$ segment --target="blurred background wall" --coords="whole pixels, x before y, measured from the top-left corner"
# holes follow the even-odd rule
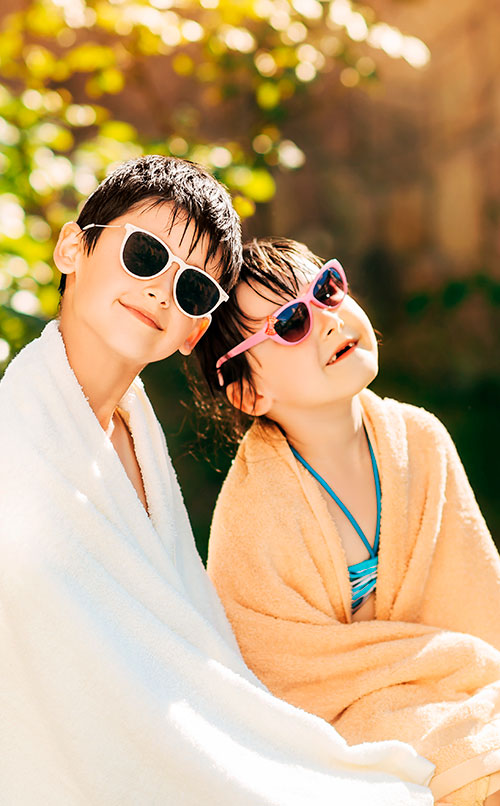
[[[376,0],[362,5],[343,0],[258,0],[245,2],[158,0],[153,2],[62,0],[3,0],[0,39],[0,358],[4,364],[57,311],[57,280],[50,260],[55,236],[110,166],[143,152],[182,155],[207,165],[231,190],[247,235],[283,234],[303,241],[325,258],[337,256],[346,267],[352,287],[382,334],[381,371],[373,390],[430,408],[444,421],[453,436],[494,537],[500,544],[500,507],[496,470],[500,447],[498,416],[500,400],[500,7],[496,1]],[[180,362],[176,358],[147,369],[143,375],[166,431],[203,558],[206,554],[210,514],[231,453],[210,448],[211,433],[201,446]]]

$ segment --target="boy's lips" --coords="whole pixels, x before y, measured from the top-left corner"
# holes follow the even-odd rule
[[[156,329],[161,330],[163,329],[159,323],[156,319],[152,314],[141,309],[133,306],[127,305],[124,303],[119,303],[124,307],[133,315],[141,321],[150,326]]]
[[[350,339],[345,341],[338,346],[336,350],[327,362],[327,366],[336,363],[351,354],[351,353],[356,347],[360,339]]]

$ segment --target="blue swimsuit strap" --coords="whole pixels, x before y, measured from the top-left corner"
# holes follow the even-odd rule
[[[376,531],[373,549],[366,538],[361,528],[353,516],[330,486],[319,473],[315,471],[312,467],[299,453],[294,447],[290,445],[290,449],[299,462],[304,466],[332,497],[344,513],[360,537],[370,554],[372,558],[377,556],[379,546],[381,507],[381,494],[380,481],[376,459],[367,433],[365,428],[369,448],[376,490],[377,510]]]

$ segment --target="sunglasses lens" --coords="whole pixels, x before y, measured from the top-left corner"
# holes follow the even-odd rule
[[[315,285],[313,291],[314,298],[326,306],[336,307],[340,304],[345,295],[343,280],[339,272],[333,267],[329,267],[322,272]]]
[[[188,268],[179,273],[175,291],[178,304],[187,315],[192,316],[202,316],[213,310],[219,301],[220,297],[220,293],[218,288],[213,281],[211,277],[203,272]]]
[[[123,261],[129,272],[139,278],[148,278],[156,276],[165,268],[169,261],[170,256],[167,250],[157,239],[146,233],[139,231],[133,231],[127,238],[123,250]]]
[[[278,316],[274,326],[276,333],[284,340],[288,342],[293,343],[300,341],[308,332],[310,324],[309,312],[307,306],[302,302],[289,304]]]

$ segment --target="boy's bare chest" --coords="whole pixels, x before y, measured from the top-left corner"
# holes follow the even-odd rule
[[[141,502],[147,512],[147,503],[142,476],[135,452],[132,437],[127,427],[122,419],[119,415],[115,414],[114,419],[114,429],[111,436],[111,440],[126,473],[134,487]]]

